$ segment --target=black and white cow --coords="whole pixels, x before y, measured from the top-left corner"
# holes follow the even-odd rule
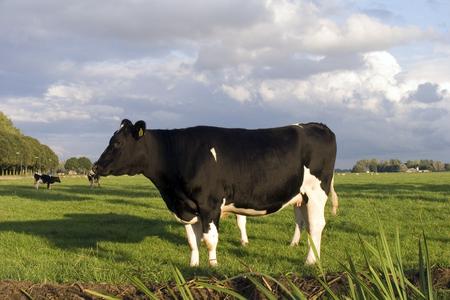
[[[53,184],[56,182],[61,182],[59,177],[57,176],[50,176],[52,175],[34,173],[34,181],[35,179],[34,185],[37,190],[39,188],[39,184],[42,183],[47,184],[47,188],[50,189],[51,189],[51,184]]]
[[[244,129],[232,129],[203,126],[182,129],[166,130],[146,130],[145,121],[139,121],[134,124],[126,119],[121,122],[121,127],[111,138],[109,144],[93,167],[93,172],[99,176],[143,174],[155,184],[168,208],[180,222],[184,223],[191,252],[190,266],[199,266],[199,254],[198,247],[202,238],[205,242],[209,253],[209,263],[213,266],[217,265],[216,249],[218,241],[219,220],[222,213],[228,212],[248,216],[261,216],[276,212],[288,205],[297,205],[298,227],[304,222],[320,256],[321,235],[325,224],[324,207],[332,187],[336,149],[336,141],[334,133],[325,125],[317,123],[298,124],[276,128],[248,130]],[[316,260],[313,249],[309,247],[306,264],[314,264]]]
[[[96,184],[99,188],[100,186],[100,176],[99,176],[91,171],[87,174],[87,178],[90,184],[90,188],[94,188],[92,187]]]

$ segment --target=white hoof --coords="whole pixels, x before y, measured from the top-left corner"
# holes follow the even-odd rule
[[[211,259],[213,260],[209,260],[209,265],[212,267],[217,267],[218,265],[217,259]]]

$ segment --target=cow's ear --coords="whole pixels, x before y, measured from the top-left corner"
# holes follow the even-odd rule
[[[133,129],[134,137],[137,139],[139,139],[145,135],[146,127],[146,125],[145,121],[139,120],[134,125],[134,131]]]
[[[130,127],[133,126],[131,121],[127,119],[123,119],[121,122],[120,128],[126,127]]]

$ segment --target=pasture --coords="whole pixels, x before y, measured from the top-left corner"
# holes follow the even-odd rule
[[[186,240],[184,226],[178,223],[167,209],[154,186],[143,176],[102,178],[102,187],[90,189],[86,177],[64,177],[61,184],[54,184],[52,191],[45,188],[34,190],[32,178],[0,179],[0,279],[25,280],[35,282],[100,282],[119,283],[127,281],[125,274],[135,275],[144,281],[165,282],[171,278],[170,269],[172,265],[178,267],[187,278],[197,275],[222,277],[235,275],[251,269],[274,275],[295,272],[307,275],[315,270],[304,266],[306,255],[306,235],[303,235],[299,247],[289,247],[294,228],[293,210],[289,207],[274,215],[257,218],[248,218],[247,227],[250,243],[246,248],[240,246],[238,229],[233,215],[221,220],[218,250],[219,268],[208,269],[206,247],[202,245],[200,256],[200,268],[189,268],[190,250]],[[363,262],[358,235],[371,243],[377,235],[377,215],[381,221],[390,238],[394,238],[395,229],[399,229],[404,262],[407,269],[417,267],[418,240],[423,229],[428,239],[431,262],[446,267],[450,266],[450,173],[403,174],[360,175],[350,174],[335,177],[335,187],[340,199],[340,208],[337,216],[331,216],[331,204],[327,202],[326,215],[327,225],[322,236],[322,264],[327,272],[342,271],[339,263],[344,261],[348,253],[358,262]]]

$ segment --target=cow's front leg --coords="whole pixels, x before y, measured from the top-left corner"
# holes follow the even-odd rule
[[[218,234],[218,230],[220,215],[221,212],[219,207],[216,208],[209,211],[205,211],[201,212],[200,218],[202,222],[203,236],[203,240],[204,240],[208,250],[209,261],[209,265],[213,267],[217,266],[218,263],[216,253],[219,235]]]
[[[193,267],[199,266],[199,248],[201,240],[202,234],[202,228],[201,221],[199,220],[194,224],[189,224],[185,225],[186,232],[189,245],[191,249],[191,255],[190,266]]]

